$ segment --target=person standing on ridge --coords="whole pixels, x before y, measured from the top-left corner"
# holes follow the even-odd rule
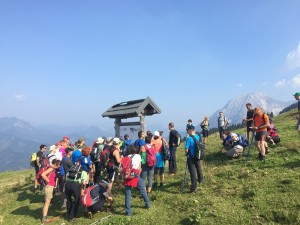
[[[270,125],[269,121],[269,117],[263,112],[261,108],[256,108],[254,109],[253,126],[253,130],[256,132],[255,137],[255,145],[258,149],[259,152],[258,159],[262,161],[265,160],[266,146],[266,145],[265,141],[268,133],[267,134],[267,129]]]
[[[298,134],[300,135],[300,92],[297,92],[293,95],[298,102],[298,112],[293,115],[297,115],[297,119],[296,130],[298,130]]]
[[[208,115],[207,117],[206,115],[200,126],[202,128],[203,144],[206,144],[208,137],[209,131],[208,133],[209,121]]]
[[[218,127],[219,131],[220,139],[221,140],[223,141],[224,137],[224,134],[226,130],[227,124],[228,126],[228,121],[226,117],[223,114],[223,112],[219,112],[218,123]]]
[[[254,110],[253,111],[251,103],[247,103],[246,105],[247,111],[247,115],[245,119],[244,117],[243,121],[246,123],[247,131],[247,139],[250,144],[250,132],[253,130],[249,127],[252,127],[253,122]]]

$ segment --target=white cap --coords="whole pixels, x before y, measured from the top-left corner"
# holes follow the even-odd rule
[[[100,144],[102,144],[104,141],[105,140],[101,137],[100,137],[96,139],[95,143]]]
[[[158,136],[159,138],[160,134],[159,131],[155,131],[153,134],[155,135],[153,136]]]
[[[113,138],[113,144],[119,144],[121,142],[119,138],[118,137],[114,137],[116,138]]]

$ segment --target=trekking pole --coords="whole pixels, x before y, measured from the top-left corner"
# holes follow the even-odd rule
[[[185,170],[184,179],[182,186],[181,193],[185,192],[184,191],[184,189],[187,184],[187,174],[188,164],[186,161],[186,166]]]
[[[252,145],[255,137],[255,133],[252,129],[252,136],[251,141],[249,145],[248,150],[245,161],[246,162],[250,161],[249,160],[249,156]]]

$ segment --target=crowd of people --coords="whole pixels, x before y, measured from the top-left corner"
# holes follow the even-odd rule
[[[149,196],[154,188],[164,187],[164,181],[166,161],[168,161],[169,173],[173,177],[177,172],[176,150],[178,146],[178,133],[174,128],[172,121],[169,125],[169,138],[167,142],[162,136],[163,131],[147,132],[146,134],[142,131],[138,132],[138,139],[133,142],[126,134],[123,139],[116,137],[100,137],[95,140],[92,146],[86,146],[84,138],[80,138],[74,145],[67,136],[57,143],[49,147],[49,153],[46,155],[47,145],[41,145],[34,163],[36,174],[33,191],[37,193],[41,178],[44,182],[45,201],[42,213],[42,222],[46,222],[49,208],[54,193],[60,193],[61,199],[61,208],[67,208],[68,220],[72,221],[76,218],[81,197],[87,187],[95,185],[90,194],[98,198],[93,205],[87,207],[89,218],[94,213],[102,209],[106,199],[111,209],[114,201],[112,193],[114,181],[120,183],[120,177],[124,163],[130,161],[132,166],[129,175],[123,171],[123,184],[125,191],[125,215],[132,215],[131,200],[131,192],[133,187],[138,189],[147,209],[151,207]],[[280,140],[274,124],[267,114],[259,107],[252,109],[251,103],[246,103],[247,115],[244,120],[247,130],[246,136],[229,131],[227,127],[229,123],[223,112],[219,112],[218,124],[219,136],[229,158],[237,158],[242,156],[246,146],[254,144],[258,150],[258,159],[263,161],[269,150],[267,141],[273,145],[277,144]],[[197,183],[201,184],[204,180],[199,158],[195,157],[197,148],[197,142],[207,143],[209,131],[209,119],[207,115],[200,124],[202,131],[201,135],[196,130],[190,118],[186,127],[187,135],[184,148],[187,160],[187,167],[191,177],[190,193],[197,193]],[[294,95],[298,103],[298,119],[296,128],[300,135],[300,91]],[[164,154],[166,146],[169,152],[167,160]]]

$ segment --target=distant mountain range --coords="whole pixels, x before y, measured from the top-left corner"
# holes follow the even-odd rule
[[[87,145],[91,145],[96,138],[100,136],[111,136],[113,135],[95,126],[69,126],[53,125],[34,126],[27,122],[14,117],[2,117],[0,120],[0,172],[11,170],[17,170],[29,168],[29,163],[30,157],[33,152],[38,151],[40,145],[43,144],[50,145],[54,144],[60,140],[65,136],[68,135],[73,143],[81,137],[85,137]],[[284,102],[272,99],[272,98],[260,93],[254,93],[242,96],[238,96],[230,101],[223,107],[210,116],[210,128],[217,127],[217,120],[219,111],[222,111],[229,120],[231,124],[237,124],[241,123],[246,114],[246,109],[245,104],[249,102],[255,107],[261,107],[264,111],[276,115],[286,107],[295,102]],[[186,132],[184,131],[179,131],[184,138]],[[168,136],[167,132],[164,137]],[[199,129],[199,124],[196,128]]]
[[[87,126],[66,126],[52,125],[38,126],[36,127],[27,122],[14,117],[4,117],[0,119],[0,172],[11,170],[17,170],[29,168],[29,161],[32,153],[39,150],[39,146],[42,144],[50,145],[54,144],[60,140],[65,136],[69,136],[72,142],[77,141],[80,137],[84,137],[88,145],[91,145],[96,138],[100,136],[110,136],[112,135],[94,126],[91,127]]]
[[[218,110],[210,116],[210,128],[217,127],[217,120],[219,116],[219,112],[222,111],[226,118],[229,120],[230,124],[238,124],[242,123],[242,119],[246,117],[247,110],[245,106],[247,103],[251,103],[253,108],[258,107],[263,108],[264,112],[269,113],[273,112],[274,115],[276,115],[282,110],[286,107],[292,104],[294,102],[285,102],[274,99],[264,94],[260,93],[252,93],[250,94],[237,96],[226,103],[225,106]]]

